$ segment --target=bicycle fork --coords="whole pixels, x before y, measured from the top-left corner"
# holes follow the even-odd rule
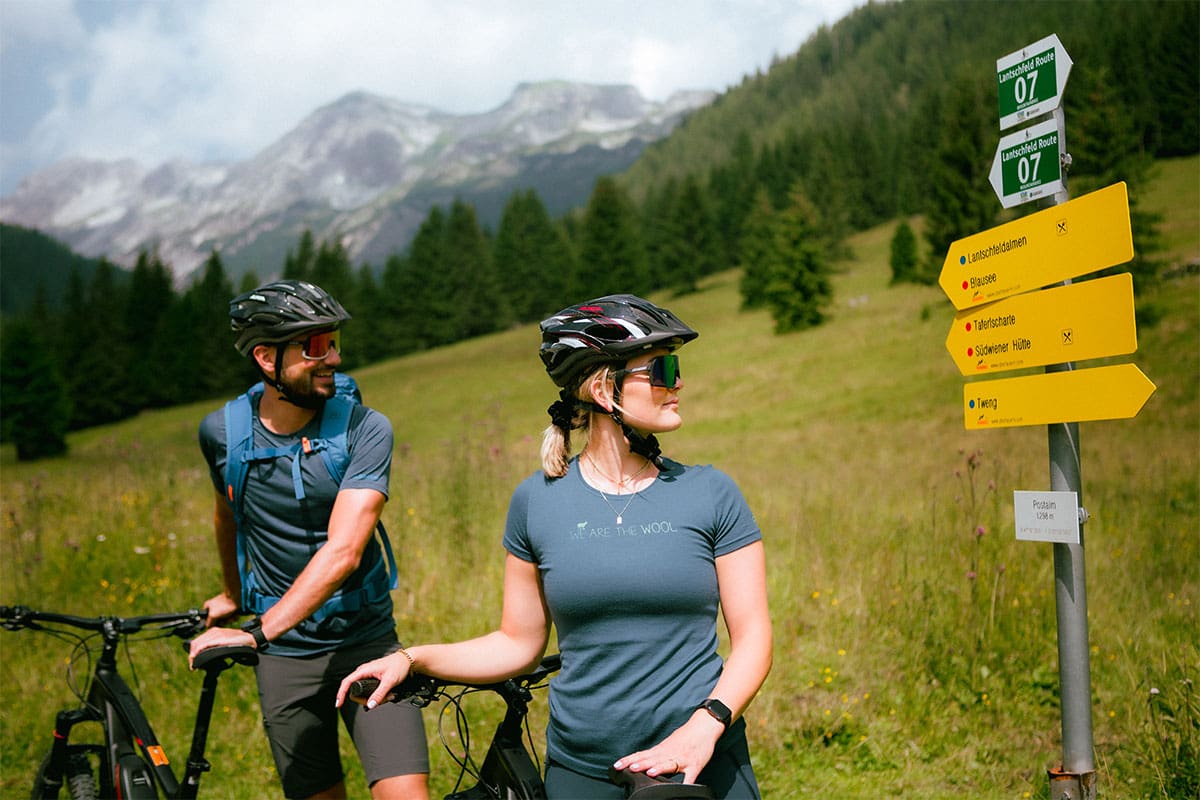
[[[75,725],[82,722],[98,721],[99,717],[93,710],[86,708],[61,710],[57,713],[51,748],[44,770],[39,772],[39,785],[34,787],[34,797],[57,798],[63,785],[68,757],[70,732]],[[92,747],[86,749],[99,749]]]

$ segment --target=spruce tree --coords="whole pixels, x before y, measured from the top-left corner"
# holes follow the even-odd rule
[[[741,303],[744,309],[762,308],[767,302],[767,286],[778,256],[775,245],[775,212],[767,189],[761,186],[756,193],[752,207],[744,222],[740,244],[739,263],[742,273],[740,284]]]
[[[158,379],[164,366],[158,359],[170,355],[156,346],[165,317],[176,300],[172,276],[156,252],[149,254],[144,251],[139,254],[131,278],[125,306],[125,335],[130,348],[130,379],[142,394],[141,407],[158,407],[169,403],[167,392]]]
[[[520,322],[538,321],[570,303],[569,282],[574,269],[570,248],[562,231],[554,225],[535,190],[529,189],[512,195],[506,204],[493,246],[493,263],[498,282],[507,298],[515,321]]]
[[[580,275],[584,297],[589,298],[616,293],[645,294],[652,288],[640,229],[632,203],[612,178],[607,176],[597,179],[584,216],[580,254]]]
[[[924,269],[918,277],[919,282],[935,283],[950,244],[959,239],[993,227],[1000,209],[988,177],[998,137],[994,77],[984,78],[972,71],[955,80],[937,107],[937,113],[925,119],[937,119],[935,147],[926,184],[925,235],[930,248]],[[920,125],[928,127],[927,120]]]
[[[139,406],[141,391],[131,383],[131,348],[125,333],[125,293],[117,288],[114,265],[102,259],[84,296],[71,298],[72,307],[68,311],[66,374],[73,411],[71,427],[78,428],[118,421],[135,412]]]
[[[906,220],[901,220],[896,228],[891,241],[890,251],[891,283],[895,284],[905,282],[917,282],[919,262],[916,237],[911,227]]]
[[[455,342],[457,320],[455,282],[447,267],[446,214],[440,206],[434,206],[430,210],[411,243],[408,257],[403,261],[404,273],[400,282],[409,293],[407,297],[411,309],[404,319],[405,324],[410,326],[420,349]],[[387,291],[395,291],[396,287],[388,286]]]
[[[785,333],[817,326],[825,320],[824,309],[832,298],[832,288],[829,279],[829,250],[820,228],[819,214],[797,183],[790,193],[790,204],[776,215],[773,230],[774,255],[765,293],[767,306],[771,311],[777,333]]]
[[[2,336],[4,346],[0,358],[0,418],[3,424],[4,440],[14,442],[18,460],[26,461],[65,454],[67,450],[66,435],[70,420],[70,410],[66,384],[59,372],[51,349],[41,336],[37,326],[30,320],[21,318],[5,323]]]

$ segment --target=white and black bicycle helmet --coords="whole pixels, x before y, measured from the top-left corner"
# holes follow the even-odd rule
[[[231,328],[237,335],[235,347],[241,355],[248,356],[256,345],[286,342],[300,332],[338,327],[352,317],[333,297],[319,287],[306,281],[286,279],[272,282],[236,297],[230,303]]]
[[[542,342],[539,353],[549,375],[560,389],[560,398],[547,409],[554,425],[561,429],[568,442],[574,422],[575,410],[579,405],[610,416],[621,426],[633,452],[644,456],[661,466],[661,450],[655,436],[642,434],[626,423],[617,407],[609,410],[580,400],[573,395],[585,378],[601,365],[607,364],[620,371],[635,354],[659,348],[674,349],[698,337],[698,333],[689,327],[671,312],[635,295],[619,294],[606,296],[566,308],[541,323]],[[616,380],[614,394],[619,406],[621,380]]]
[[[551,379],[561,388],[574,388],[597,367],[606,363],[622,367],[629,358],[641,352],[663,347],[674,349],[698,337],[698,333],[689,327],[671,312],[635,295],[619,294],[605,296],[563,309],[540,324],[542,341],[539,354]]]

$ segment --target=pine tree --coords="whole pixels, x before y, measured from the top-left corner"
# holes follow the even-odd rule
[[[343,298],[349,298],[354,284],[354,275],[349,256],[340,240],[322,241],[318,247],[307,280],[317,285],[344,304]]]
[[[1131,271],[1137,279],[1134,284],[1139,288],[1156,279],[1160,264],[1151,257],[1161,248],[1161,237],[1157,228],[1162,216],[1139,208],[1140,188],[1145,184],[1153,167],[1153,159],[1144,150],[1128,109],[1114,90],[1111,73],[1107,67],[1095,68],[1080,66],[1072,71],[1073,92],[1066,97],[1079,99],[1069,103],[1065,112],[1067,149],[1072,158],[1070,177],[1067,184],[1070,196],[1075,197],[1122,181],[1128,184],[1130,219],[1136,256],[1132,262],[1105,271],[1110,274]]]
[[[26,461],[65,454],[67,450],[66,433],[71,419],[66,385],[59,372],[51,349],[39,334],[37,326],[31,320],[17,319],[5,324],[2,337],[4,345],[0,361],[0,419],[3,423],[4,440],[15,443],[18,460]]]
[[[580,275],[584,297],[591,298],[616,293],[645,294],[652,288],[640,229],[632,203],[612,178],[606,176],[597,180],[584,216],[580,254]]]
[[[302,233],[295,255],[289,250],[285,257],[285,263],[282,277],[286,279],[305,280],[312,281],[312,274],[316,258],[316,250],[312,231],[306,228]]]
[[[198,359],[191,365],[198,375],[197,398],[217,396],[243,387],[245,372],[232,347],[233,338],[229,330],[229,304],[234,294],[218,251],[214,249],[206,261],[202,278],[187,292],[191,299],[191,312],[195,326],[192,336],[199,342]]]
[[[925,233],[930,249],[924,270],[917,277],[919,282],[935,284],[950,243],[994,226],[1000,206],[994,195],[988,176],[998,136],[996,129],[994,79],[984,80],[973,72],[962,76],[951,85],[947,95],[937,107],[937,112],[928,116],[919,124],[928,127],[928,119],[938,119],[937,138],[926,184]]]
[[[916,237],[911,227],[906,220],[901,220],[896,228],[891,241],[890,254],[890,263],[892,275],[891,283],[895,284],[903,282],[917,282],[919,262]]]
[[[699,279],[716,271],[721,262],[717,259],[720,247],[709,202],[695,177],[689,174],[685,179],[669,217],[669,236],[661,255],[661,285],[671,286],[678,295],[696,291]]]
[[[139,254],[131,278],[125,308],[125,335],[131,351],[130,378],[134,386],[140,389],[142,397],[140,405],[144,407],[156,407],[168,404],[168,396],[158,379],[164,366],[157,358],[172,355],[156,348],[164,318],[176,300],[171,274],[156,252],[151,255],[143,251]]]
[[[403,260],[403,274],[394,276],[403,280],[396,281],[411,293],[406,297],[411,309],[404,319],[406,325],[412,326],[414,341],[419,349],[450,343],[456,339],[457,314],[456,309],[455,282],[447,267],[446,236],[447,221],[446,214],[440,206],[433,206],[411,242],[408,257]],[[388,285],[386,291],[395,291],[401,287]]]
[[[72,408],[72,427],[86,427],[121,420],[139,408],[140,392],[130,380],[131,348],[125,334],[125,293],[116,288],[115,267],[109,262],[102,259],[82,300],[72,299],[80,304],[67,312],[73,321],[66,333],[68,356],[65,362]]]
[[[451,342],[492,332],[508,325],[512,317],[506,301],[499,290],[491,258],[491,245],[479,225],[473,206],[457,199],[452,205],[447,219],[445,245],[446,262],[441,266],[451,281],[453,302],[453,334]]]
[[[569,282],[574,269],[570,248],[563,233],[551,220],[541,199],[532,188],[511,196],[504,209],[493,247],[494,270],[516,321],[521,322],[538,321],[570,303]]]
[[[828,274],[828,248],[820,231],[820,220],[815,208],[797,183],[790,193],[790,204],[776,216],[773,232],[774,255],[765,293],[767,306],[771,311],[777,333],[785,333],[817,326],[825,320],[824,308],[833,296]]]
[[[743,309],[761,308],[767,304],[767,287],[770,276],[775,269],[777,254],[774,241],[775,213],[766,187],[760,187],[755,196],[753,205],[744,222],[739,255],[739,265],[741,269],[740,291]]]

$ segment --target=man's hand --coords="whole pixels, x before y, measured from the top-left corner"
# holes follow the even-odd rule
[[[190,642],[189,651],[189,667],[193,665],[195,657],[202,651],[213,647],[232,646],[247,646],[256,650],[256,643],[253,636],[249,633],[236,628],[228,628],[216,627],[208,630]]]
[[[203,608],[208,611],[206,626],[211,628],[231,620],[236,617],[239,611],[239,603],[225,593],[221,593],[208,600],[203,604]]]

